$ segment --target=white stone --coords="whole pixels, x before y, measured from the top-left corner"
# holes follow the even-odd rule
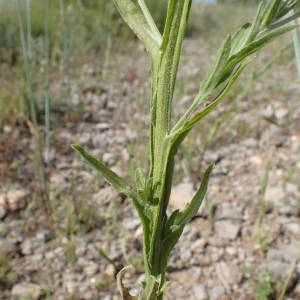
[[[209,299],[212,300],[218,300],[225,294],[225,290],[224,287],[220,286],[216,286],[210,290],[209,293]]]
[[[240,231],[241,227],[242,226],[238,223],[236,223],[229,221],[219,221],[215,223],[215,229],[216,235],[220,238],[234,240],[236,239]]]
[[[193,291],[194,295],[195,296],[197,300],[207,300],[208,298],[208,296],[205,286],[201,285],[197,285],[193,287]]]
[[[10,211],[15,211],[24,208],[26,205],[27,195],[28,197],[28,192],[25,190],[20,189],[18,190],[12,190],[5,193],[0,194],[0,204]]]
[[[193,187],[193,184],[189,182],[183,182],[173,187],[171,194],[170,201],[170,205],[171,205],[173,209],[178,209],[183,210],[185,207],[186,203],[190,202],[192,199],[195,193],[195,191]]]
[[[20,283],[15,285],[14,285],[12,289],[11,294],[13,297],[28,298],[33,300],[38,299],[40,298],[42,290],[40,286],[36,284],[30,283]]]
[[[217,275],[219,279],[222,283],[225,288],[229,290],[232,285],[237,284],[241,282],[243,276],[242,273],[236,265],[230,262],[225,262],[223,261],[216,264],[216,269]]]

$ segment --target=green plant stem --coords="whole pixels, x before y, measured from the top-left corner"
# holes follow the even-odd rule
[[[248,56],[258,51],[274,39],[296,27],[284,25],[295,18],[297,14],[285,19],[281,18],[292,9],[296,2],[286,2],[282,0],[273,0],[269,2],[261,2],[253,22],[245,24],[233,35],[228,35],[217,54],[214,64],[205,77],[197,95],[191,106],[171,130],[171,125],[172,104],[183,38],[192,1],[188,0],[169,0],[164,31],[161,36],[146,5],[144,0],[113,0],[122,17],[137,36],[143,43],[150,57],[152,77],[151,97],[150,150],[150,168],[147,178],[139,168],[136,172],[135,187],[128,184],[125,179],[119,176],[94,157],[89,154],[79,145],[72,146],[88,163],[101,173],[110,184],[130,198],[140,217],[143,229],[143,255],[145,266],[145,280],[139,300],[161,300],[163,296],[163,291],[166,286],[165,277],[169,255],[182,234],[185,225],[196,215],[205,196],[213,166],[209,166],[203,176],[200,187],[191,200],[183,210],[176,210],[169,215],[167,213],[172,184],[176,154],[181,144],[192,129],[219,105],[250,61]],[[123,300],[135,299],[122,284],[122,277],[124,270],[117,276]],[[206,100],[210,100],[207,106],[199,107]]]

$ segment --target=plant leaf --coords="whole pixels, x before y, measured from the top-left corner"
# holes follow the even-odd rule
[[[116,189],[120,192],[131,198],[135,199],[136,195],[133,189],[130,185],[126,183],[124,179],[118,176],[116,173],[112,171],[108,168],[101,162],[93,156],[91,155],[79,145],[74,143],[71,147],[76,151],[94,168],[103,175],[106,180]]]
[[[258,39],[250,43],[240,51],[231,57],[227,64],[225,69],[224,72],[224,76],[226,79],[227,74],[230,74],[231,70],[239,63],[248,56],[258,51],[259,50],[268,43],[279,36],[282,35],[287,32],[292,30],[298,26],[296,25],[288,25],[276,29],[269,32],[265,33],[265,35]]]
[[[300,11],[295,12],[293,15],[292,15],[288,17],[278,21],[270,24],[267,28],[268,30],[272,30],[284,25],[300,17]]]
[[[184,210],[177,215],[175,222],[176,225],[183,226],[187,224],[197,213],[199,209],[206,194],[208,186],[209,179],[214,165],[210,165],[205,172],[200,186],[197,192],[193,198],[190,203],[187,204]]]
[[[158,31],[154,26],[154,21],[150,19],[151,15],[147,13],[146,16],[143,13],[135,3],[135,1],[131,0],[112,0],[123,18],[133,31],[144,44],[147,50],[151,54],[152,61],[156,61],[159,56],[159,48],[161,44],[161,37]],[[146,5],[142,7],[145,14],[146,11]]]
[[[204,91],[201,93],[206,93],[210,94],[214,88],[216,88],[222,76],[223,72],[224,69],[227,63],[231,50],[231,37],[229,34],[223,43],[223,44],[218,52],[217,57],[214,64],[210,70],[207,76],[207,79],[204,79],[204,81],[201,87],[201,91]]]
[[[261,23],[261,24],[263,27],[267,26],[277,17],[279,8],[280,8],[280,4],[282,3],[282,0],[272,0],[274,1],[269,1],[269,2],[266,7],[266,9],[264,13],[264,17]]]
[[[231,87],[236,81],[239,77],[242,72],[250,62],[249,59],[248,61],[244,61],[236,70],[231,76],[223,89],[216,98],[201,111],[194,116],[191,120],[187,121],[183,128],[179,134],[180,135],[187,132],[188,131],[194,127],[195,125],[212,111],[213,111],[218,104],[222,101],[227,93],[230,89]]]

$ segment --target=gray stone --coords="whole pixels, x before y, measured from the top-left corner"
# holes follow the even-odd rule
[[[202,253],[206,244],[207,244],[207,241],[205,239],[201,238],[198,239],[193,242],[192,243],[190,247],[190,250],[194,253]]]
[[[217,221],[215,224],[215,232],[218,238],[225,239],[235,240],[237,237],[241,229],[241,224],[239,223],[235,223],[231,221]]]
[[[78,282],[74,281],[65,281],[67,282],[63,282],[65,283],[63,284],[66,289],[68,292],[68,293],[72,294],[77,290]]]
[[[92,262],[91,262],[86,266],[85,266],[83,270],[85,275],[88,277],[91,277],[97,273],[99,269],[99,267],[96,263]]]
[[[290,244],[284,247],[282,250],[283,259],[288,262],[292,263],[300,259],[300,241],[295,241]]]
[[[93,196],[93,200],[103,205],[103,204],[110,203],[115,200],[118,199],[120,194],[113,188],[110,186],[106,186]]]
[[[223,261],[216,264],[216,272],[219,279],[222,283],[226,289],[230,289],[231,286],[235,284],[239,284],[241,281],[243,277],[242,273],[236,265],[230,262],[225,262]]]
[[[15,285],[14,285],[12,289],[11,294],[14,297],[18,297],[22,298],[27,297],[32,300],[39,299],[42,293],[42,290],[40,286],[36,284],[30,283],[20,283]]]
[[[31,240],[29,239],[25,239],[25,240],[20,246],[20,248],[22,255],[31,255],[33,252],[33,244]]]
[[[193,291],[194,295],[195,296],[197,300],[207,300],[208,298],[208,294],[206,290],[205,286],[201,285],[197,285],[193,287]]]
[[[267,186],[265,193],[265,194],[264,198],[266,202],[269,202],[276,205],[281,205],[283,200],[285,196],[285,195],[281,186]]]
[[[218,300],[225,294],[225,290],[223,286],[216,286],[210,290],[209,293],[209,299],[212,300]]]
[[[288,223],[284,223],[283,226],[284,231],[293,235],[299,236],[300,234],[300,223],[298,222],[290,222]]]
[[[84,256],[87,250],[87,246],[86,242],[80,242],[82,243],[78,243],[76,246],[75,255],[78,257]]]
[[[96,128],[101,131],[104,131],[110,129],[110,124],[108,123],[98,123],[97,125],[96,123]]]
[[[189,263],[191,259],[192,255],[192,253],[190,249],[191,248],[185,247],[184,246],[184,250],[183,250],[181,255],[181,259],[183,263]]]
[[[219,249],[215,248],[214,249],[213,248],[211,252],[210,250],[211,255],[210,253],[211,260],[214,264],[215,263],[219,261],[220,261],[224,253],[224,249],[223,248]]]
[[[0,254],[5,257],[6,256],[12,254],[16,251],[16,245],[12,240],[6,239],[0,239]]]
[[[284,256],[284,253],[281,251],[277,249],[273,248],[269,248],[266,255],[267,260],[282,260]]]
[[[0,205],[0,220],[4,219],[7,213],[7,212],[6,208],[2,205]]]
[[[124,218],[122,224],[123,224],[123,228],[127,230],[128,231],[133,231],[137,229],[140,225],[140,220],[136,218],[130,217],[132,218]]]
[[[276,118],[280,121],[282,121],[288,114],[288,110],[285,108],[278,108],[280,109],[276,109],[274,113]]]
[[[286,192],[286,193],[291,194],[297,194],[298,192],[298,185],[297,185],[293,183],[289,182],[287,183],[286,183],[284,187]]]
[[[236,204],[234,204],[227,202],[225,202],[218,205],[217,208],[216,212],[215,217],[217,220],[226,219],[231,219],[242,220],[243,218],[243,207]]]
[[[117,160],[117,158],[115,154],[111,153],[104,153],[102,158],[104,163],[110,166],[115,165],[115,164]]]
[[[275,260],[271,260],[261,266],[262,270],[267,269],[271,271],[273,275],[277,278],[283,278],[288,275],[289,272],[291,268],[291,265],[292,264],[281,261]]]
[[[97,134],[92,137],[92,141],[93,145],[97,148],[103,148],[107,146],[107,140],[104,134]]]
[[[274,111],[274,107],[270,105],[265,109],[260,112],[260,114],[261,116],[267,119],[270,119],[275,117]]]
[[[36,239],[38,242],[45,243],[49,242],[52,238],[52,235],[50,231],[48,230],[43,230],[39,231],[36,235]]]
[[[104,277],[108,280],[114,280],[116,272],[116,271],[115,267],[111,264],[107,265],[107,266],[102,273]]]

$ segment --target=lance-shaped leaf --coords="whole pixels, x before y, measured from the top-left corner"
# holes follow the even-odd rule
[[[241,64],[238,67],[231,76],[225,86],[221,91],[217,97],[201,111],[195,114],[190,120],[185,122],[183,126],[182,125],[180,129],[172,130],[171,134],[172,138],[172,147],[178,147],[179,140],[181,144],[185,137],[193,127],[215,109],[224,99],[224,98],[232,86],[237,80],[242,72],[250,62],[250,60],[246,60]],[[177,127],[175,125],[174,129]]]
[[[101,162],[82,148],[80,145],[74,144],[71,147],[76,151],[94,168],[100,173],[101,173],[108,183],[110,183],[115,189],[124,194],[131,199],[138,213],[142,223],[145,232],[149,232],[149,221],[147,215],[147,211],[138,195],[134,190],[124,179],[108,168]]]
[[[71,147],[81,155],[89,164],[103,175],[106,180],[107,181],[116,189],[120,192],[133,199],[136,199],[136,194],[133,189],[124,179],[119,176],[114,172],[108,168],[100,161],[93,156],[91,155],[79,145],[74,143]]]
[[[202,84],[201,89],[204,93],[211,93],[213,89],[217,87],[221,78],[222,78],[223,72],[226,65],[228,61],[230,53],[231,53],[231,36],[229,35],[225,40],[217,55],[214,65],[213,65],[208,74],[207,77]]]
[[[263,26],[261,27],[268,26],[274,19],[275,21],[278,15],[278,12],[282,3],[282,0],[276,0],[272,1],[269,1],[269,2],[266,7],[265,14],[264,12],[264,17],[261,24]]]
[[[165,227],[163,233],[163,237],[161,254],[161,265],[166,265],[167,261],[172,249],[179,239],[183,231],[184,227],[197,213],[201,205],[207,191],[209,179],[213,168],[212,164],[207,169],[204,174],[200,187],[197,192],[194,196],[190,203],[189,202],[181,213],[179,210],[174,211],[165,224]]]
[[[265,35],[258,39],[252,42],[247,45],[240,51],[231,57],[228,62],[223,72],[224,79],[223,80],[227,78],[228,76],[236,66],[238,63],[242,62],[245,58],[258,51],[267,44],[276,38],[292,30],[298,26],[292,25],[288,25],[276,29],[269,32],[265,33]]]
[[[144,44],[147,50],[150,54],[153,62],[156,61],[159,56],[159,48],[161,44],[161,37],[151,16],[146,8],[146,4],[142,1],[140,1],[141,10],[136,4],[136,1],[130,0],[112,0],[123,18],[133,31]]]
[[[200,186],[197,192],[194,196],[190,203],[187,204],[184,210],[177,215],[175,221],[175,225],[183,226],[187,224],[197,213],[207,192],[208,184],[211,173],[213,169],[213,165],[210,165],[205,172]]]
[[[295,20],[300,17],[300,11],[298,11],[296,12],[292,15],[286,18],[280,20],[276,22],[272,23],[267,27],[269,29],[267,30],[272,30],[282,26]]]

